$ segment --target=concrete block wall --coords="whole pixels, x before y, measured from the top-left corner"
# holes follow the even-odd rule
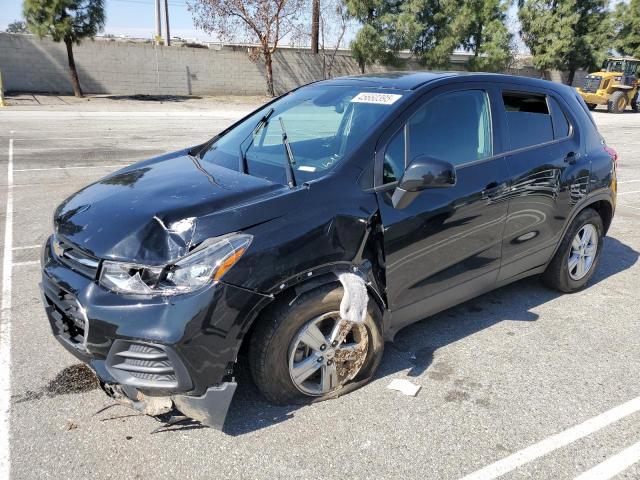
[[[264,95],[266,90],[264,66],[261,60],[253,61],[245,49],[216,49],[155,46],[150,44],[87,40],[74,47],[74,56],[82,88],[87,93],[185,95],[210,95],[223,94],[246,95]],[[0,65],[6,92],[71,93],[65,44],[32,36],[0,33]],[[274,56],[274,84],[277,92],[284,92],[296,86],[323,78],[321,56],[313,56],[304,51],[280,50]],[[333,69],[334,76],[360,73],[358,66],[349,55],[338,54]]]
[[[266,91],[264,64],[260,59],[253,61],[245,48],[226,47],[219,49],[154,46],[150,44],[87,40],[74,47],[74,54],[81,85],[85,93],[135,95],[264,95]],[[0,67],[6,92],[60,93],[65,94],[72,93],[68,72],[68,65],[65,45],[30,35],[0,33]],[[311,55],[307,50],[279,49],[273,57],[274,86],[277,93],[283,93],[297,86],[323,78],[322,55]],[[359,67],[348,52],[342,51],[337,54],[332,72],[333,76],[360,74]],[[466,56],[457,53],[452,60],[452,69],[464,70]],[[530,66],[509,72],[514,74],[537,77],[541,74]],[[556,81],[562,81],[561,72],[550,72],[547,76]],[[410,69],[423,69],[420,65],[410,61],[406,66]],[[385,66],[374,66],[370,71],[385,71]],[[581,80],[583,73],[579,71],[573,84]]]

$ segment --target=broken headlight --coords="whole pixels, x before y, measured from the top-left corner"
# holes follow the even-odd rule
[[[252,240],[252,235],[238,233],[207,240],[202,243],[194,250],[176,262],[165,267],[146,266],[129,263],[112,261],[103,261],[100,277],[100,284],[113,291],[121,293],[144,295],[173,295],[192,292],[220,279],[241,257],[249,246]]]

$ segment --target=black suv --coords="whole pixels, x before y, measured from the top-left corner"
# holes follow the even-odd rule
[[[337,396],[365,383],[379,366],[384,346],[404,326],[490,290],[528,276],[540,274],[547,284],[566,293],[582,288],[594,273],[615,208],[616,154],[603,141],[584,102],[572,88],[548,82],[497,74],[386,73],[334,79],[303,86],[266,104],[204,144],[131,165],[87,187],[64,201],[55,212],[55,232],[44,245],[42,285],[45,306],[55,337],[77,357],[91,365],[107,394],[152,416],[176,411],[209,425],[220,427],[236,387],[234,371],[238,357],[246,353],[255,384],[269,401],[287,403]]]

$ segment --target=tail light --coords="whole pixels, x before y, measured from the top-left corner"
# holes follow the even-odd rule
[[[604,149],[611,158],[614,163],[615,166],[617,167],[618,154],[617,153],[613,148],[606,146],[605,145]]]

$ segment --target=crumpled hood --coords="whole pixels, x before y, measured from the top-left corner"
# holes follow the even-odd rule
[[[292,190],[283,185],[210,164],[206,164],[206,170],[184,150],[132,165],[91,184],[65,200],[56,211],[54,219],[56,233],[99,258],[108,258],[151,265],[160,265],[176,259],[187,253],[191,247],[206,239],[259,224],[283,215],[302,198],[295,201],[292,197],[304,194],[305,188]]]

